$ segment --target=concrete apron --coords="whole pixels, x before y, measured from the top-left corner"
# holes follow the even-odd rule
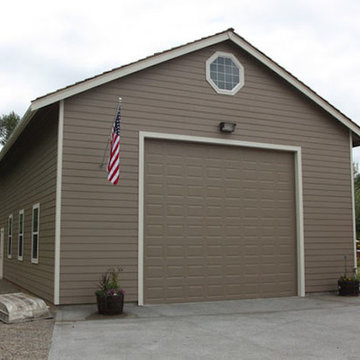
[[[57,307],[56,322],[49,359],[96,359],[100,358],[115,359],[268,359],[358,359],[358,338],[360,331],[360,298],[321,295],[302,298],[297,297],[285,298],[244,300],[236,301],[158,305],[139,307],[133,304],[125,304],[123,315],[109,317],[97,315],[95,305]]]

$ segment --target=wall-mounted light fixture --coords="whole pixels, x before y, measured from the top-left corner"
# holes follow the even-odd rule
[[[231,133],[234,132],[236,125],[236,123],[224,122],[220,122],[219,127],[221,132],[227,133]]]

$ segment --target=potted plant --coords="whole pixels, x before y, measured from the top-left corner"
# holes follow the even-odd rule
[[[349,277],[345,275],[339,278],[338,283],[339,295],[344,296],[359,296],[359,279],[357,276],[353,276]]]
[[[114,315],[123,313],[124,298],[125,292],[119,285],[119,275],[124,269],[117,267],[115,268],[109,269],[106,273],[102,274],[101,279],[99,283],[99,288],[95,293],[97,300],[98,313],[106,315]]]
[[[347,263],[346,265],[347,256],[344,256],[345,262],[345,270],[344,275],[341,276],[338,280],[338,285],[339,295],[344,296],[359,296],[359,277],[356,272],[356,268],[354,268],[353,273],[352,275],[347,275]]]

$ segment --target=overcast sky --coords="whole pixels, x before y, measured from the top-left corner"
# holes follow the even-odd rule
[[[254,0],[216,1],[208,0],[154,1],[136,0],[128,1],[118,0],[88,1],[64,0],[55,2],[38,0],[26,1],[3,1],[1,8],[0,35],[0,114],[6,114],[13,110],[22,116],[33,99],[64,86],[152,54],[233,27],[236,32],[277,62],[360,125],[360,0]],[[355,154],[356,160],[360,162],[360,155]]]

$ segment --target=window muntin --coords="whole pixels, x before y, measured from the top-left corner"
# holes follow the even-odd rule
[[[10,260],[12,257],[12,243],[13,225],[13,216],[11,213],[8,218],[8,233],[7,250],[7,255]]]
[[[211,80],[215,83],[218,88],[224,90],[233,90],[235,86],[239,84],[240,75],[240,71],[232,59],[224,56],[218,56],[210,65],[210,76]]]
[[[207,60],[206,65],[206,74],[207,80],[210,84],[217,92],[221,94],[234,95],[243,87],[244,83],[244,69],[240,62],[236,58],[235,56],[229,53],[220,52],[216,52]]]
[[[33,206],[32,215],[32,231],[31,252],[31,262],[37,264],[39,259],[39,222],[40,204],[36,204]]]
[[[24,238],[24,210],[20,210],[19,213],[19,220],[18,239],[18,260],[22,261],[23,260],[23,256]]]

